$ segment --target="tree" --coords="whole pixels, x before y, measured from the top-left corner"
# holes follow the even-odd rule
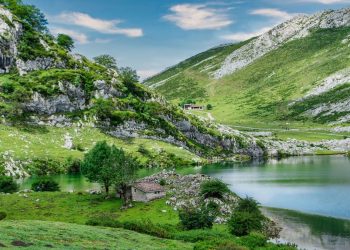
[[[139,168],[139,163],[135,158],[130,155],[125,153],[122,149],[119,149],[112,145],[112,153],[116,167],[117,170],[116,177],[113,182],[118,190],[125,205],[129,203],[131,199],[130,187],[131,183],[135,180],[137,172]]]
[[[69,36],[65,34],[58,34],[57,39],[57,44],[67,50],[70,51],[74,48],[74,40]]]
[[[21,20],[25,27],[25,29],[33,29],[39,32],[46,32],[47,30],[47,23],[48,25],[47,19],[46,19],[44,14],[36,7],[32,5],[26,5],[20,0],[0,0],[0,4],[3,5],[8,9],[16,16]]]
[[[115,185],[120,192],[120,194],[125,203],[127,203],[129,198],[128,195],[128,190],[132,181],[136,178],[137,168],[138,170],[139,165],[135,158],[127,154],[121,149],[116,148],[114,145],[110,147],[105,141],[97,143],[93,149],[91,149],[85,156],[81,168],[82,173],[92,182],[97,182],[103,185],[107,194],[109,193],[109,190],[112,185]]]
[[[113,163],[112,150],[110,146],[104,141],[102,142],[98,142],[85,156],[81,168],[82,174],[87,177],[90,182],[96,182],[101,184],[105,189],[106,194],[108,195],[110,187],[113,183],[114,179],[116,178],[116,174],[117,170]]]
[[[119,74],[123,84],[127,86],[133,85],[139,81],[139,76],[138,76],[136,71],[129,67],[124,67],[119,69]]]
[[[106,68],[113,69],[117,70],[117,62],[115,58],[109,55],[105,54],[93,58],[94,61],[99,64],[106,67]]]

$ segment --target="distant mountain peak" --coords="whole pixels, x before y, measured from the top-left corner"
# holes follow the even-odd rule
[[[238,70],[248,65],[269,52],[281,46],[289,41],[305,37],[309,34],[311,30],[316,29],[339,28],[339,27],[350,26],[350,7],[338,10],[328,10],[311,15],[299,15],[279,25],[248,43],[230,54],[225,60],[220,68],[213,73],[213,77],[217,79],[221,78]]]

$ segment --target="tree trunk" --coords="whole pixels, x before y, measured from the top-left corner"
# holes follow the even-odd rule
[[[127,185],[123,184],[122,186],[121,184],[121,196],[123,203],[123,204],[125,207],[129,205],[130,204],[132,200],[130,187]]]

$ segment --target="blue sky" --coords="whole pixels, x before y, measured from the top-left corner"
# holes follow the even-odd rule
[[[76,41],[75,52],[83,54],[91,58],[101,54],[109,54],[117,58],[119,66],[130,66],[138,70],[139,74],[144,78],[193,55],[220,44],[242,40],[259,34],[299,13],[312,13],[322,10],[350,7],[350,0],[209,0],[205,1],[193,0],[43,0],[24,0],[25,3],[36,5],[45,13],[49,21],[49,26],[52,33],[65,33],[71,35]]]

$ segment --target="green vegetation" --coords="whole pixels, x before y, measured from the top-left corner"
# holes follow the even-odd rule
[[[27,245],[26,249],[46,249],[50,248],[61,249],[105,249],[109,248],[125,250],[130,249],[160,250],[167,249],[171,250],[180,249],[188,250],[193,249],[192,243],[184,243],[180,241],[161,239],[134,232],[128,230],[111,228],[95,227],[57,222],[31,221],[4,221],[0,223],[0,243],[8,247],[14,247],[18,243],[24,243]]]
[[[18,190],[18,186],[16,182],[14,181],[12,177],[0,175],[0,193],[13,193],[17,191]]]
[[[184,229],[188,230],[199,229],[212,228],[213,226],[214,221],[215,217],[211,212],[206,206],[202,205],[202,207],[198,209],[199,208],[186,208],[182,209],[179,213],[179,217],[182,225]]]
[[[74,40],[69,36],[65,34],[58,34],[57,39],[57,44],[68,51],[71,51],[74,47]]]
[[[73,194],[58,192],[46,192],[42,193],[29,193],[27,198],[16,195],[0,195],[0,206],[4,212],[8,215],[4,221],[0,223],[0,234],[4,240],[3,233],[8,231],[3,231],[3,225],[12,225],[13,235],[18,236],[25,234],[27,230],[17,229],[16,224],[21,225],[22,221],[30,220],[40,220],[41,225],[52,224],[52,232],[57,231],[54,225],[58,222],[65,222],[64,227],[70,230],[71,226],[92,231],[90,227],[81,226],[87,224],[97,226],[104,226],[114,228],[109,232],[119,232],[121,228],[135,231],[166,239],[154,239],[154,243],[166,242],[170,239],[188,242],[189,243],[181,243],[193,247],[193,242],[197,246],[203,246],[216,245],[227,244],[247,247],[242,249],[255,249],[247,244],[251,244],[261,238],[254,235],[251,236],[252,239],[248,242],[245,238],[241,238],[230,235],[228,228],[224,225],[214,225],[212,229],[207,229],[184,231],[179,226],[179,217],[178,213],[165,204],[165,199],[157,200],[150,203],[135,203],[133,208],[125,210],[120,209],[123,205],[120,199],[111,198],[106,200],[103,195],[91,195],[84,193],[79,193]],[[36,235],[40,235],[37,230],[41,227],[31,221],[28,221],[28,225],[31,225],[33,233],[26,238],[19,238],[19,240],[30,239],[36,239]],[[261,249],[280,249],[291,250],[295,247],[278,246],[267,242]],[[79,242],[80,237],[72,232],[72,241]],[[57,242],[49,237],[49,233],[45,244]],[[94,227],[94,232],[102,231],[101,227]],[[125,240],[129,237],[125,235],[119,240]],[[129,230],[129,235],[136,234]],[[217,249],[215,248],[198,248],[201,249]],[[76,223],[81,225],[67,224],[67,223]],[[17,230],[23,233],[18,235]],[[109,243],[109,238],[105,240]],[[28,243],[35,243],[31,241]]]
[[[113,69],[117,70],[117,62],[115,58],[109,55],[105,54],[93,58],[93,59],[96,63],[101,65],[109,69]]]
[[[117,191],[119,188],[121,196],[125,204],[131,202],[131,197],[128,196],[127,190],[131,183],[135,180],[137,171],[140,165],[135,158],[125,153],[122,149],[118,149],[113,145],[109,146],[106,141],[98,142],[85,156],[81,168],[82,173],[92,182],[97,182],[104,186],[107,195],[108,195],[110,186],[114,185]]]
[[[0,212],[0,221],[5,219],[7,216],[8,215],[4,212]]]
[[[60,191],[60,187],[58,183],[50,179],[42,179],[37,181],[32,184],[32,190],[36,192],[51,192]]]
[[[333,121],[345,113],[323,116],[308,120],[302,116],[302,112],[311,107],[321,103],[330,103],[341,100],[348,95],[348,85],[341,86],[328,93],[315,97],[309,98],[293,106],[288,106],[289,102],[303,96],[319,82],[335,72],[350,66],[348,58],[349,54],[348,45],[342,42],[347,36],[349,32],[348,26],[343,28],[315,30],[307,37],[291,41],[279,48],[267,54],[246,67],[217,81],[209,76],[220,64],[226,56],[239,47],[231,45],[222,47],[217,51],[209,50],[189,59],[146,81],[147,86],[168,79],[163,84],[156,88],[162,94],[175,103],[179,102],[184,97],[182,92],[187,91],[186,96],[194,95],[197,102],[204,103],[210,103],[216,108],[211,111],[212,116],[219,122],[231,125],[252,126],[259,128],[266,127],[266,121],[269,121],[268,125],[279,127],[284,126],[288,122],[290,128],[301,128],[300,132],[291,131],[281,132],[281,138],[296,136],[312,140],[318,133],[302,135],[305,127],[316,127],[325,128],[323,124]],[[190,80],[192,84],[197,84],[198,88],[206,90],[206,95],[197,95],[197,86],[193,91],[189,88],[183,88],[182,84]],[[319,138],[339,138],[341,135],[320,135]],[[225,50],[224,55],[220,52]],[[212,65],[214,69],[209,69]]]
[[[228,224],[230,231],[233,235],[242,236],[248,235],[252,232],[256,231],[260,231],[263,229],[263,225],[264,217],[259,209],[258,204],[254,199],[248,197],[239,201],[238,206],[229,221]]]
[[[205,198],[216,198],[220,199],[227,193],[231,192],[226,184],[221,181],[217,179],[213,179],[205,182],[201,184],[200,191],[201,195]]]

